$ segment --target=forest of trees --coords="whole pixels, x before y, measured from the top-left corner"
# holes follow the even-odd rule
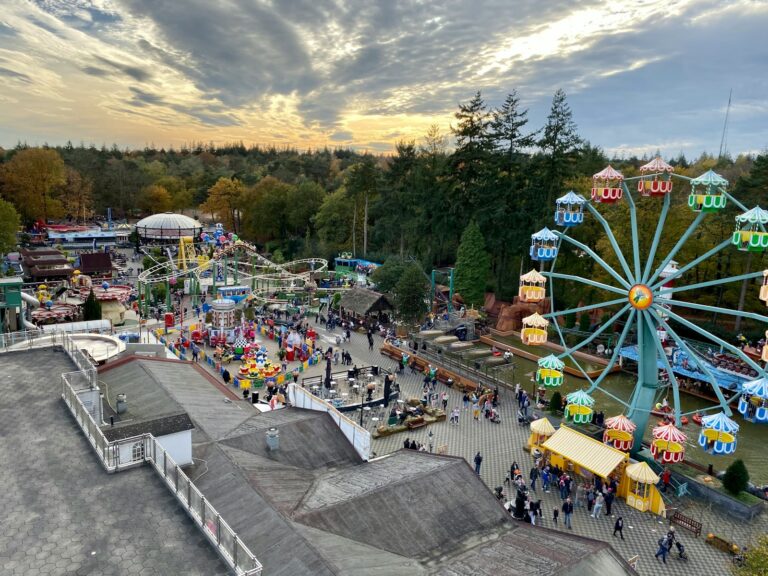
[[[343,250],[381,262],[392,256],[419,262],[424,269],[455,264],[461,235],[471,222],[488,254],[486,288],[509,300],[516,291],[519,273],[532,267],[528,254],[531,233],[553,223],[554,200],[570,189],[589,197],[592,175],[610,163],[629,178],[650,157],[608,158],[600,148],[582,139],[563,90],[555,93],[545,126],[531,126],[515,91],[496,109],[489,108],[479,93],[459,106],[449,133],[434,127],[419,141],[399,141],[392,155],[374,155],[346,149],[294,150],[236,144],[222,146],[200,144],[174,149],[127,150],[80,145],[34,148],[22,144],[0,153],[0,197],[14,205],[24,226],[38,219],[89,220],[111,208],[114,218],[132,220],[157,211],[184,211],[205,221],[217,220],[247,240],[287,260],[311,255],[332,258]],[[730,181],[732,193],[750,208],[764,201],[768,187],[768,155],[715,158],[705,153],[697,159],[667,158],[679,174],[696,177],[711,167]],[[765,255],[746,256],[733,250],[726,250],[690,273],[692,281],[703,281],[768,267]],[[711,216],[675,259],[688,262],[729,236],[733,229],[735,209]],[[676,181],[666,235],[662,238],[660,253],[670,248],[695,216],[687,206],[688,187]],[[600,223],[588,216],[573,236],[596,249],[610,263],[617,263]],[[656,225],[661,200],[639,199],[641,241],[648,247]],[[736,306],[741,285],[737,283],[722,290],[702,291],[695,296],[704,303]],[[572,253],[557,266],[605,281],[605,273],[589,260]],[[617,230],[628,230],[626,204],[599,208]],[[571,305],[590,296],[586,289],[578,293],[562,293],[563,302]],[[759,308],[755,290],[747,291],[746,308]],[[628,234],[621,233],[620,240],[626,245]]]

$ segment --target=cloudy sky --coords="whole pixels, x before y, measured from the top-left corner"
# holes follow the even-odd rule
[[[582,136],[610,152],[688,154],[718,152],[729,91],[734,89],[726,147],[732,154],[768,149],[768,0],[356,0],[3,0],[0,19],[0,145],[78,142],[126,146],[165,146],[200,141],[290,144],[302,148],[341,144],[386,153],[398,139],[420,139],[432,123],[448,131],[456,106],[479,89],[491,107],[499,105],[507,93],[516,88],[535,128],[543,124],[555,89],[564,88]]]

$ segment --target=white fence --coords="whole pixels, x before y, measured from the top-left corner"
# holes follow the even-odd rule
[[[290,382],[288,386],[288,393],[291,404],[295,407],[328,413],[344,435],[350,442],[363,460],[369,461],[371,452],[371,436],[369,431],[363,428],[325,401],[312,394],[304,388]]]
[[[85,435],[107,472],[111,473],[149,463],[161,477],[166,485],[174,494],[182,507],[237,576],[256,576],[261,574],[263,567],[232,529],[154,437],[149,434],[109,442],[91,412],[82,401],[77,391],[96,389],[97,371],[95,367],[68,334],[62,333],[46,334],[44,340],[38,341],[43,334],[37,330],[8,334],[0,334],[0,352],[29,349],[38,346],[62,346],[79,370],[61,375],[62,387],[62,398]]]

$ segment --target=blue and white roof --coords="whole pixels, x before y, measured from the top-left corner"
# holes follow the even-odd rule
[[[768,399],[768,378],[763,377],[759,379],[745,383],[742,387],[742,392],[757,396],[764,399]]]
[[[545,227],[531,236],[533,240],[556,241],[558,238],[549,228]]]
[[[593,406],[595,401],[589,394],[583,390],[578,390],[571,393],[566,396],[567,402],[568,404],[572,404],[586,406]]]
[[[738,432],[739,426],[736,422],[726,416],[723,412],[710,415],[702,418],[702,428],[707,428],[722,432],[731,433]]]
[[[706,172],[698,177],[690,181],[692,186],[727,186],[729,181],[710,169]]]
[[[586,203],[587,201],[583,196],[572,191],[569,191],[563,196],[557,199],[556,202],[557,205],[563,204],[574,205],[581,205]]]

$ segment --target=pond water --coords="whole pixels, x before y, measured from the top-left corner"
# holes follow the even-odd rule
[[[708,454],[698,446],[698,436],[701,428],[691,421],[688,425],[683,426],[683,431],[688,437],[686,448],[687,459],[704,465],[712,464],[716,470],[723,470],[734,460],[739,458],[743,460],[750,474],[751,481],[758,485],[768,484],[768,452],[765,445],[768,440],[768,426],[747,422],[734,410],[734,418],[740,425],[738,436],[738,446],[735,454],[728,456],[715,456]],[[537,363],[516,356],[513,361],[515,368],[496,371],[499,378],[512,384],[519,382],[529,393],[533,386],[532,379],[537,368]],[[608,375],[599,387],[628,402],[637,380],[636,374],[621,371]],[[608,418],[626,410],[620,403],[598,389],[593,394],[596,401],[594,408],[596,412],[602,410]],[[682,413],[713,406],[713,402],[689,395],[681,391],[680,396]],[[587,388],[588,382],[584,379],[565,374],[564,384],[558,389],[563,396],[571,391]],[[524,346],[516,338],[498,338],[498,340],[539,355],[549,354],[544,348]],[[646,440],[651,439],[651,430],[659,421],[656,417],[651,417],[648,428],[643,435]],[[555,389],[547,389],[548,398]],[[479,343],[476,348],[488,348]],[[671,393],[668,401],[672,402]],[[473,360],[467,360],[468,365]]]

